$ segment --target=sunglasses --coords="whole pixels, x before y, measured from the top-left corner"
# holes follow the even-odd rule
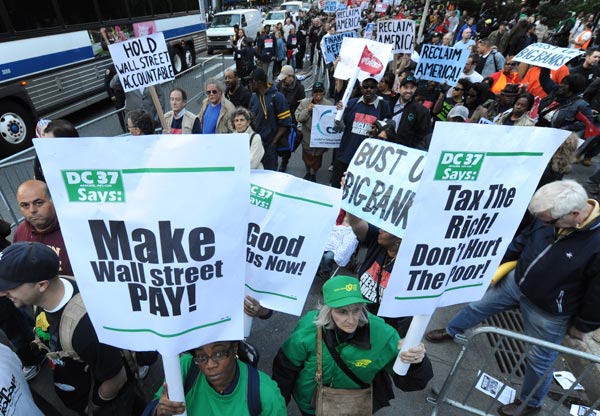
[[[211,95],[211,94],[215,95],[219,93],[219,91],[217,90],[207,90],[206,93],[206,95]]]
[[[462,88],[454,87],[454,90],[457,91],[464,91],[464,88]]]
[[[362,89],[368,89],[372,90],[377,89],[377,85],[364,85],[363,84]]]

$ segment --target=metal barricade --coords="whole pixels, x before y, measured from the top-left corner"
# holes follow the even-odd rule
[[[497,399],[508,393],[508,388],[514,388],[518,399],[521,381],[517,374],[523,366],[533,346],[538,346],[556,351],[560,354],[554,364],[558,367],[557,362],[561,358],[568,362],[575,360],[584,363],[570,388],[566,390],[557,385],[553,385],[543,404],[541,415],[569,415],[569,409],[564,405],[579,404],[583,406],[577,414],[581,416],[595,415],[594,410],[600,407],[600,397],[589,397],[586,391],[574,389],[577,385],[598,387],[597,373],[600,363],[600,356],[595,355],[496,327],[480,327],[473,330],[467,335],[457,335],[455,339],[462,347],[444,383],[436,397],[430,397],[426,400],[433,406],[432,416],[450,414],[464,414],[468,413],[485,416],[496,415],[495,409],[502,405]],[[500,374],[495,358],[500,350],[513,349],[516,343],[522,344],[524,353],[514,355],[513,369],[507,374]],[[483,363],[479,368],[472,368],[469,363]],[[451,412],[449,406],[459,410],[458,413]],[[491,349],[487,346],[481,346],[489,340]],[[552,371],[552,366],[545,375]],[[535,388],[539,388],[540,382]]]

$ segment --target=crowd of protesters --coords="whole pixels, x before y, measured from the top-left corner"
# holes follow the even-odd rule
[[[600,148],[591,138],[577,156],[577,138],[593,131],[600,107],[600,39],[594,32],[596,17],[582,13],[566,15],[552,31],[540,11],[524,8],[502,20],[491,9],[474,13],[435,3],[424,15],[422,5],[410,2],[382,7],[373,1],[360,4],[362,19],[357,35],[363,37],[369,24],[380,19],[415,19],[420,38],[413,54],[396,54],[378,79],[369,77],[351,86],[333,76],[337,61],[325,65],[321,45],[324,36],[337,33],[334,16],[315,8],[288,16],[284,22],[252,34],[237,26],[231,40],[235,67],[226,69],[222,78],[205,81],[205,97],[198,115],[186,109],[188,92],[178,87],[169,90],[169,109],[159,118],[146,89],[125,94],[114,71],[106,71],[106,89],[117,108],[126,108],[118,123],[132,135],[162,134],[204,134],[247,133],[251,168],[286,171],[291,154],[302,144],[302,157],[306,170],[303,180],[316,182],[327,149],[310,147],[311,121],[315,105],[336,105],[344,117],[334,128],[343,134],[339,148],[332,152],[329,182],[332,187],[344,187],[344,173],[363,140],[373,137],[427,152],[435,123],[467,123],[551,127],[572,132],[549,163],[538,185],[538,200],[529,225],[545,238],[556,230],[576,240],[592,234],[595,242],[600,207],[584,193],[596,195],[600,192],[600,167],[591,172],[585,188],[573,183],[556,186],[574,162],[589,166]],[[391,367],[412,318],[382,319],[375,316],[402,240],[350,214],[342,216],[358,240],[368,245],[364,262],[355,269],[359,277],[335,276],[322,285],[323,306],[303,317],[274,360],[272,377],[256,370],[253,347],[243,341],[216,342],[200,346],[181,357],[186,403],[170,401],[166,384],[159,390],[143,414],[172,415],[187,409],[188,414],[246,414],[283,415],[292,396],[303,415],[316,414],[313,393],[323,386],[314,378],[317,366],[323,365],[322,381],[344,389],[374,388],[372,410],[388,405],[392,383],[407,391],[424,388],[433,374],[423,343],[404,353],[402,359],[412,367],[405,378],[392,374]],[[75,280],[57,275],[73,275],[52,201],[38,161],[34,180],[25,182],[16,194],[25,219],[13,244],[0,255],[0,304],[5,309],[0,334],[7,333],[5,344],[15,347],[17,355],[5,351],[12,361],[22,360],[26,379],[34,378],[44,357],[29,347],[32,326],[47,348],[59,348],[57,328],[64,307],[79,292]],[[58,366],[59,395],[68,406],[80,414],[130,415],[147,405],[138,401],[133,384],[141,375],[124,363],[117,349],[99,343],[88,318],[72,336],[86,340],[82,362],[53,363]],[[466,50],[469,55],[458,82],[454,85],[415,78],[419,52],[425,43]],[[538,41],[581,50],[582,55],[553,71],[519,62],[514,56]],[[577,299],[571,305],[572,314],[551,342],[558,342],[567,333],[576,338],[600,326],[600,317],[591,313],[578,327]],[[74,127],[63,120],[39,120],[38,137],[78,137]],[[501,415],[538,413],[545,394],[544,390],[523,407],[519,400],[498,410]],[[429,342],[442,342],[474,324],[477,319],[468,320],[428,334]],[[538,241],[522,235],[511,245],[512,257],[536,252]],[[248,315],[268,320],[272,313],[249,296],[243,306]],[[310,85],[303,86],[299,73],[316,65],[323,69]],[[367,370],[345,368],[353,360],[367,357],[378,364]],[[565,212],[553,208],[562,198],[547,193],[556,188],[574,205]],[[519,286],[504,284],[504,296],[520,297]],[[27,392],[22,405],[27,414],[38,414]],[[24,308],[36,306],[35,324]],[[341,100],[346,87],[353,90],[346,104]],[[598,290],[598,275],[586,283]],[[331,352],[320,357],[321,342]],[[496,292],[489,292],[485,299],[487,307]],[[21,270],[28,270],[27,280],[21,280]]]

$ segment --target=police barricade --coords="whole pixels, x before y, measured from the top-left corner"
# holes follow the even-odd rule
[[[573,415],[584,416],[600,414],[593,411],[600,407],[600,396],[598,392],[598,369],[600,365],[600,356],[595,355],[496,327],[478,327],[466,335],[457,335],[454,340],[462,345],[461,349],[436,397],[428,397],[427,401],[433,406],[432,416],[454,414],[497,415],[496,409],[500,406],[518,399],[526,360],[532,348],[538,346],[556,351],[559,355],[553,366],[561,367],[563,361],[568,364],[577,361],[579,369],[572,378],[563,373],[561,377],[568,377],[571,382],[570,387],[564,389],[555,381],[543,403],[542,415]],[[512,363],[510,371],[503,373],[498,369],[497,360],[498,354],[509,356]],[[476,369],[468,363],[482,363]],[[530,396],[541,386],[538,382]],[[578,385],[583,386],[585,390],[578,388]],[[554,370],[550,368],[545,374]],[[487,344],[482,348],[483,343]]]

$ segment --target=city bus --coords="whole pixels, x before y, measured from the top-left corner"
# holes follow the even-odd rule
[[[37,119],[42,117],[51,119],[63,117],[108,97],[105,88],[105,73],[113,66],[108,51],[108,44],[157,32],[164,32],[175,74],[196,64],[196,53],[206,49],[206,24],[202,0],[62,0],[26,2],[15,0],[0,0],[0,157],[8,156],[31,146]]]

